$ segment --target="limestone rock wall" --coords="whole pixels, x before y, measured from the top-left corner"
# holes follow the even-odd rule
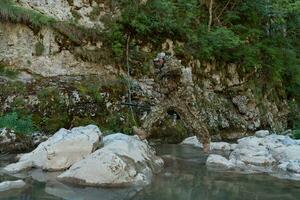
[[[107,14],[113,15],[118,13],[117,10],[110,10],[110,6],[109,1],[89,0],[18,0],[17,3],[21,6],[35,10],[39,12],[55,18],[62,21],[72,20],[77,22],[80,25],[91,28],[96,26],[100,28],[104,28],[104,24],[98,19]]]
[[[48,28],[44,28],[37,33],[35,33],[28,27],[23,25],[6,23],[0,23],[0,61],[15,68],[25,69],[33,73],[39,74],[45,77],[64,75],[73,75],[96,74],[104,75],[108,73],[113,73],[112,66],[93,63],[83,61],[68,49],[64,48],[57,42],[56,33],[52,30]]]
[[[98,93],[108,94],[113,93],[119,93],[113,98],[109,97],[110,102],[101,102],[100,108],[105,104],[105,110],[109,113],[116,112],[115,105],[120,108],[120,102],[126,101],[126,89],[119,90],[114,87],[94,90],[89,90],[82,87],[79,79],[74,88],[74,81],[67,80],[66,76],[72,77],[96,75],[98,81],[89,80],[86,88],[107,80],[115,80],[124,74],[113,58],[103,56],[106,62],[99,61],[93,62],[83,59],[78,52],[89,51],[104,53],[108,51],[101,41],[82,41],[82,44],[74,44],[64,40],[58,32],[48,27],[36,30],[24,25],[0,22],[0,63],[5,64],[6,67],[27,72],[16,80],[10,80],[0,75],[1,85],[5,85],[0,97],[1,104],[0,109],[2,113],[12,111],[15,105],[15,99],[23,98],[27,109],[47,117],[48,110],[55,111],[51,106],[58,99],[67,99],[79,92],[84,97],[88,97],[82,102],[70,104],[68,100],[60,102],[57,111],[61,112],[65,108],[64,112],[70,116],[72,112],[81,112],[78,116],[88,116],[92,118],[98,114],[94,112],[99,110],[99,105],[94,98],[99,98]],[[200,112],[206,117],[206,121],[215,139],[233,139],[244,136],[262,128],[279,131],[285,129],[287,125],[288,106],[284,96],[278,91],[273,90],[265,92],[258,91],[252,80],[258,77],[255,73],[239,73],[239,66],[232,64],[223,64],[215,62],[206,63],[194,60],[184,64],[193,68],[193,79],[196,84],[197,102]],[[106,16],[113,18],[119,15],[118,8],[113,6],[110,0],[17,0],[19,5],[36,11],[63,21],[73,20],[79,25],[89,28],[97,28],[101,31],[104,27],[101,21],[101,17]],[[155,103],[158,96],[157,89],[158,85],[152,80],[154,74],[150,74],[142,78],[133,75],[133,81],[135,85],[133,96],[134,101],[142,104],[149,103]],[[180,42],[169,39],[158,49],[154,49],[151,44],[139,47],[141,51],[151,57],[152,53],[164,50],[174,55],[174,45]],[[16,81],[24,81],[28,75],[31,83],[23,83],[24,90],[20,92],[14,85]],[[41,99],[44,93],[49,91],[49,98],[42,102],[38,101],[37,105],[32,105],[32,99]],[[57,99],[51,99],[52,91],[48,88],[57,90]],[[147,113],[136,113],[141,122]],[[118,121],[124,121],[124,116],[118,115]],[[96,56],[91,56],[91,61]],[[43,91],[43,85],[47,90]],[[104,114],[98,117],[104,118]],[[51,113],[51,116],[58,116]],[[98,118],[97,121],[104,121]],[[65,124],[73,124],[69,122]]]

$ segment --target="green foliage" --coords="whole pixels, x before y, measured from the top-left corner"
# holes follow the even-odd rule
[[[165,119],[162,123],[157,126],[154,127],[151,133],[151,139],[157,139],[161,140],[162,143],[170,143],[177,144],[179,143],[184,139],[190,135],[188,135],[188,131],[186,128],[184,124],[181,120],[177,120],[175,124],[173,121],[173,118],[172,120],[170,116],[169,118]]]
[[[293,131],[293,135],[295,139],[300,139],[300,129],[295,130]]]
[[[132,116],[129,110],[127,109],[123,110],[121,111],[123,112],[114,113],[110,114],[102,125],[106,133],[119,132],[121,132],[127,134],[132,134],[132,130],[133,126],[137,126],[135,116]]]
[[[17,133],[15,134],[27,135],[33,133],[35,130],[35,128],[33,124],[31,116],[24,117],[20,117],[17,112],[12,112],[14,113],[9,113],[0,117],[0,127],[3,128],[8,128],[13,130]]]
[[[93,7],[92,13],[91,11],[89,15],[90,19],[94,20],[98,19],[97,18],[100,14],[101,10],[99,6],[95,6],[97,7]]]
[[[19,73],[17,71],[9,69],[7,69],[3,63],[0,63],[0,76],[5,76],[13,79],[17,77]]]
[[[99,40],[100,36],[100,32],[97,27],[93,28],[87,28],[80,26],[75,22],[69,21],[60,21],[52,17],[45,15],[33,10],[18,6],[11,0],[0,0],[0,20],[9,22],[14,23],[19,23],[27,25],[37,30],[43,27],[47,26],[52,28],[64,36],[71,41],[76,44],[81,44],[87,39],[92,41]],[[75,16],[75,19],[77,19],[81,16],[75,11],[71,13]],[[41,48],[40,44],[38,48]],[[40,51],[36,51],[39,53]]]
[[[84,82],[76,85],[76,87],[79,91],[79,93],[83,96],[87,95],[92,97],[94,101],[100,104],[102,104],[104,100],[100,92],[101,88],[101,86],[99,82]]]
[[[45,49],[43,43],[39,42],[38,41],[35,45],[35,53],[37,56],[41,56],[43,53]]]
[[[238,65],[240,72],[257,72],[259,75],[259,87],[264,88],[263,92],[271,88],[275,89],[284,86],[285,92],[289,100],[295,99],[300,104],[300,41],[299,37],[300,17],[300,3],[296,0],[256,0],[234,1],[222,0],[214,2],[213,13],[213,22],[210,32],[208,28],[208,8],[204,1],[194,0],[153,0],[139,4],[133,1],[127,0],[122,0],[117,4],[121,9],[121,14],[120,18],[107,24],[107,39],[116,57],[125,57],[126,40],[129,35],[131,39],[130,48],[130,55],[132,55],[137,47],[149,43],[156,49],[161,48],[161,44],[168,38],[182,42],[183,46],[175,48],[176,53],[183,61],[197,58],[201,61],[217,60],[220,63],[234,63]],[[129,59],[132,66],[132,71],[138,71],[135,69],[145,64],[143,62],[139,62],[137,57],[130,57]]]
[[[43,117],[42,120],[42,121],[39,125],[43,131],[47,132],[52,134],[59,130],[61,128],[68,128],[68,123],[70,120],[68,114],[69,113],[63,112],[62,113],[58,113],[49,115],[47,117]]]
[[[71,122],[71,126],[73,127],[84,126],[91,124],[97,124],[97,122],[93,119],[90,117],[84,117],[74,116]]]
[[[30,25],[36,28],[40,28],[44,26],[49,26],[55,22],[55,19],[44,15],[32,10],[16,6],[13,1],[9,0],[1,0],[0,3],[0,19],[3,21],[7,21],[17,23],[23,23],[29,25]]]

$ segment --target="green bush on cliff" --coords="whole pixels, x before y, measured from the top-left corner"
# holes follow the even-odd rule
[[[10,113],[9,113],[0,117],[0,128],[8,128],[13,130],[18,134],[27,135],[33,133],[35,130],[35,128],[33,124],[31,116],[24,117],[20,117],[18,113],[14,112]]]
[[[192,59],[198,59],[202,62],[214,60],[220,63],[236,63],[240,73],[251,72],[257,76],[256,86],[262,88],[262,93],[283,88],[285,92],[282,97],[287,96],[288,100],[295,100],[300,104],[300,45],[299,41],[300,13],[300,3],[296,0],[256,0],[234,1],[223,0],[213,1],[212,18],[211,26],[209,27],[209,1],[189,0],[152,0],[141,4],[130,0],[120,0],[118,6],[121,10],[120,18],[106,25],[108,34],[117,33],[112,36],[108,37],[111,47],[117,56],[124,58],[128,36],[130,36],[130,56],[137,47],[146,44],[151,44],[153,50],[160,50],[163,42],[168,38],[174,41],[180,41],[183,45],[179,48],[175,48],[175,55],[181,58],[183,62],[187,63]],[[129,57],[133,69],[142,66],[135,57]]]
[[[49,26],[56,21],[55,20],[55,19],[44,15],[35,11],[17,6],[16,6],[14,2],[10,0],[1,0],[0,3],[0,17],[1,21],[6,21],[16,23],[22,23],[33,26],[33,27],[40,28],[44,26]]]
[[[4,22],[17,23],[24,24],[35,29],[40,29],[43,27],[51,27],[59,33],[71,41],[76,44],[81,44],[83,40],[99,40],[99,32],[97,28],[86,28],[78,25],[74,22],[70,21],[60,21],[53,17],[48,16],[31,9],[26,8],[16,5],[14,1],[10,0],[0,0],[0,20]]]
[[[0,62],[0,76],[3,76],[11,78],[15,78],[17,77],[19,73],[17,71],[6,68],[4,64]]]
[[[35,45],[35,53],[37,56],[41,56],[44,52],[45,48],[42,42],[37,42]]]
[[[300,129],[295,130],[293,131],[293,135],[295,139],[300,139]]]

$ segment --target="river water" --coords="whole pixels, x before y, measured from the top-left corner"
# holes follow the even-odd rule
[[[158,175],[153,178],[152,184],[143,188],[138,188],[134,187],[130,188],[113,189],[109,188],[98,188],[80,187],[62,184],[55,179],[58,173],[44,173],[39,170],[34,170],[28,173],[17,174],[16,177],[7,176],[0,172],[0,182],[6,180],[14,180],[18,178],[23,178],[27,184],[25,188],[6,192],[0,192],[0,200],[58,200],[62,199],[75,200],[178,200],[275,200],[300,200],[300,181],[296,181],[280,179],[264,174],[246,174],[217,170],[208,170],[205,165],[206,156],[197,148],[188,146],[172,145],[162,145],[157,147],[157,153],[165,159],[165,169]],[[12,162],[13,156],[0,156],[0,167]]]

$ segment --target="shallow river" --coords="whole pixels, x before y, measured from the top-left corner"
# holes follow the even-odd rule
[[[136,200],[228,200],[300,200],[300,181],[283,180],[264,174],[244,174],[222,171],[208,170],[204,165],[206,158],[197,148],[187,146],[171,145],[164,145],[156,147],[158,154],[164,157],[166,163],[165,170],[154,178],[152,184],[142,189],[140,188],[107,189],[97,188],[83,188],[67,185],[60,183],[55,180],[57,173],[43,173],[39,170],[35,170],[28,173],[18,174],[17,177],[25,179],[27,186],[23,189],[0,193],[0,200],[57,200],[61,199],[80,200],[127,200],[129,199]],[[13,160],[11,156],[0,157],[0,168]],[[14,177],[10,177],[0,173],[0,182],[4,180],[14,180],[18,178]]]

